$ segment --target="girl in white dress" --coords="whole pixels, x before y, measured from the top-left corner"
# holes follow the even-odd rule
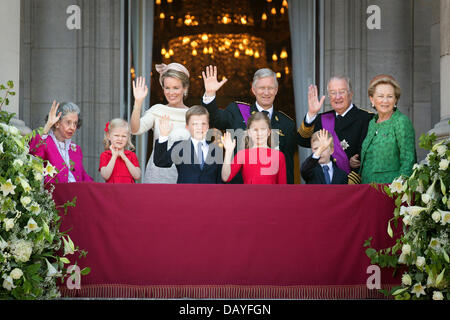
[[[169,136],[168,147],[169,149],[175,141],[189,139],[190,135],[186,128],[185,115],[189,108],[185,105],[183,100],[187,95],[189,84],[189,72],[183,65],[176,63],[170,63],[169,65],[159,64],[155,66],[160,75],[159,80],[168,103],[167,105],[159,104],[154,105],[149,109],[140,117],[143,102],[148,93],[148,88],[145,84],[145,78],[139,77],[133,83],[133,92],[135,99],[135,103],[130,122],[133,135],[140,135],[153,128],[153,147],[160,134],[159,127],[159,120],[165,115],[170,116],[170,121],[173,125],[173,129]],[[143,183],[166,183],[175,184],[178,176],[175,165],[169,168],[164,168],[156,167],[153,161],[153,151],[146,167],[145,174],[143,178]]]

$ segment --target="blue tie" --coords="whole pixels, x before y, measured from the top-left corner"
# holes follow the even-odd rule
[[[202,170],[204,165],[204,161],[202,147],[202,142],[198,142],[198,151],[197,149],[198,156],[200,167],[201,171]]]
[[[330,184],[331,183],[329,173],[329,169],[328,165],[323,165],[325,166],[322,166],[323,171],[326,183],[326,184]]]

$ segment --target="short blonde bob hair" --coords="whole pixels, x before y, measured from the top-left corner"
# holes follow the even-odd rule
[[[128,138],[127,143],[125,147],[125,149],[132,150],[136,149],[135,148],[131,141],[131,129],[127,121],[124,120],[120,118],[115,118],[108,123],[106,128],[105,129],[104,137],[103,142],[105,150],[109,150],[111,145],[111,144],[108,138],[108,134],[113,130],[116,128],[127,128],[128,132]]]
[[[381,84],[386,84],[390,85],[394,88],[394,92],[396,100],[396,104],[400,98],[401,94],[401,90],[400,86],[393,76],[392,78],[392,76],[385,74],[380,74],[375,77],[371,80],[369,84],[368,93],[369,97],[373,97],[374,94],[377,86]]]

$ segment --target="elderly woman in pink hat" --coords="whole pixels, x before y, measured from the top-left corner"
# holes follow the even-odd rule
[[[156,70],[160,74],[159,81],[163,89],[167,104],[157,104],[148,109],[141,118],[141,110],[144,100],[148,93],[148,88],[145,83],[145,78],[139,77],[133,83],[133,91],[135,103],[131,117],[131,130],[134,135],[141,135],[149,130],[153,130],[153,147],[160,134],[159,127],[159,121],[163,116],[168,115],[173,129],[169,136],[168,145],[169,149],[175,141],[189,139],[190,135],[186,128],[185,115],[189,108],[184,103],[184,98],[187,97],[189,85],[189,72],[184,66],[178,63],[171,63],[167,65],[163,64],[156,65]],[[169,168],[164,168],[156,167],[153,161],[153,152],[148,162],[143,180],[143,183],[176,183],[178,175],[175,165]]]

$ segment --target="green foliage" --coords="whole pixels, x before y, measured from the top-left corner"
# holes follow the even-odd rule
[[[392,267],[395,271],[402,267],[408,269],[402,276],[402,286],[391,289],[389,294],[399,300],[405,300],[432,299],[437,300],[450,299],[450,266],[449,261],[450,243],[449,239],[450,231],[450,204],[448,191],[450,183],[450,138],[444,141],[436,142],[436,136],[433,134],[420,136],[420,146],[430,151],[423,164],[415,164],[411,177],[399,177],[390,185],[384,187],[384,193],[394,199],[395,204],[394,217],[388,221],[387,232],[392,237],[391,221],[397,228],[397,222],[401,223],[403,233],[392,247],[378,250],[371,247],[371,237],[364,244],[366,252],[372,263],[384,267]]]
[[[59,297],[59,291],[56,283],[58,278],[64,279],[67,270],[65,266],[70,264],[69,256],[78,251],[84,258],[87,252],[78,249],[66,234],[60,231],[61,220],[51,194],[52,189],[44,186],[44,178],[49,172],[50,164],[29,154],[28,142],[36,132],[24,137],[16,128],[8,125],[12,115],[1,110],[0,119],[0,299],[47,299]],[[13,82],[8,82],[6,87],[0,84],[0,90],[7,90],[6,94],[0,103],[8,104],[7,96],[12,94]],[[75,206],[76,198],[62,206],[66,211],[68,207]],[[60,256],[60,249],[64,249],[64,255]],[[71,241],[66,246],[65,237]],[[87,274],[89,269],[84,269],[83,274]]]
[[[430,136],[430,134],[422,134],[419,139],[419,146],[424,149],[427,150],[431,150],[434,143],[437,137],[436,136],[433,132]]]

